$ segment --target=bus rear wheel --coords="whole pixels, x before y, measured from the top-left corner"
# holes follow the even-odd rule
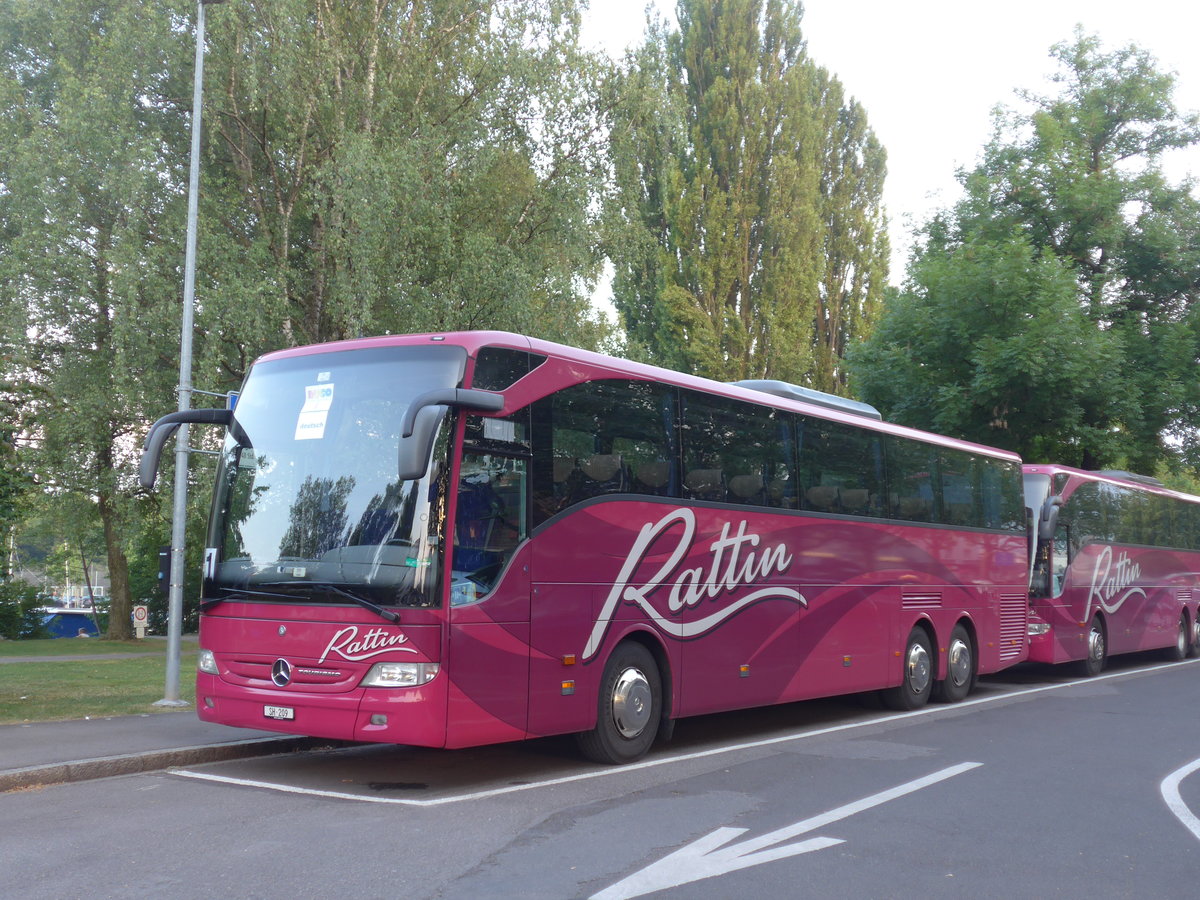
[[[653,656],[645,646],[632,641],[627,641],[617,646],[605,666],[599,693],[597,723],[593,730],[579,734],[577,738],[580,749],[584,756],[593,761],[606,764],[623,764],[637,760],[647,752],[658,734],[662,708],[661,677]]]
[[[1182,661],[1188,657],[1192,647],[1192,629],[1188,620],[1188,615],[1186,610],[1181,613],[1176,636],[1176,641],[1167,651],[1168,658],[1173,661]]]
[[[1079,673],[1085,677],[1094,677],[1102,671],[1105,665],[1107,657],[1107,649],[1106,636],[1102,619],[1097,615],[1091,619],[1087,636],[1086,656],[1078,665]]]
[[[966,698],[974,686],[976,678],[975,656],[969,634],[961,624],[953,628],[947,649],[947,673],[946,678],[936,683],[934,689],[934,698],[943,702],[959,702]]]
[[[928,635],[923,628],[915,627],[907,639],[903,656],[903,678],[899,686],[881,691],[880,696],[886,706],[892,709],[904,711],[918,709],[927,703],[932,693],[934,671],[931,644]]]

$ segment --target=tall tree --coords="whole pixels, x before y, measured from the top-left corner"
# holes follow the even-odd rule
[[[845,378],[837,361],[848,335],[856,334],[880,298],[886,273],[886,244],[880,208],[884,157],[857,104],[846,104],[839,83],[807,58],[800,31],[801,7],[787,0],[729,0],[719,3],[679,0],[677,33],[657,25],[623,74],[623,103],[614,114],[613,133],[617,188],[610,202],[610,252],[615,264],[614,299],[635,348],[654,361],[722,379],[774,377],[837,389]]]
[[[353,3],[301,0],[246,0],[228,8],[212,30],[213,113],[208,163],[216,189],[209,194],[211,294],[220,299],[210,322],[215,364],[239,375],[246,363],[246,349],[391,332],[501,327],[594,346],[601,335],[600,320],[590,312],[587,285],[598,269],[589,203],[603,176],[602,134],[597,107],[603,64],[578,48],[579,13],[574,0],[430,0]]]
[[[51,4],[11,0],[0,11],[0,185],[0,312],[11,347],[6,347],[6,375],[13,382],[29,451],[23,455],[48,497],[82,498],[103,526],[113,598],[110,636],[128,637],[130,600],[123,543],[131,484],[128,465],[147,414],[170,389],[171,319],[176,319],[178,245],[172,238],[180,223],[177,200],[180,173],[163,152],[180,145],[182,122],[170,98],[179,94],[171,72],[184,71],[181,21],[170,4],[73,0]]]
[[[940,423],[951,431],[981,434],[994,442],[1018,448],[1053,447],[1059,461],[1088,467],[1121,464],[1148,471],[1173,454],[1165,439],[1172,435],[1196,454],[1195,416],[1200,396],[1194,373],[1200,354],[1200,206],[1190,184],[1169,185],[1160,168],[1164,151],[1193,145],[1200,137],[1197,117],[1178,113],[1172,99],[1173,77],[1157,71],[1153,58],[1133,46],[1105,53],[1097,39],[1077,32],[1073,41],[1054,46],[1059,94],[1046,97],[1023,93],[1027,111],[998,110],[994,135],[979,166],[961,177],[965,199],[928,228],[910,274],[911,291],[859,353],[858,384],[865,397],[913,424]],[[1007,359],[1007,368],[980,375],[990,363],[979,337],[1001,331],[1008,342],[1021,342],[1042,329],[1051,304],[1040,295],[1040,282],[1002,282],[1012,271],[1035,264],[1060,267],[1073,278],[1074,309],[1063,309],[1058,332],[1045,332],[1046,352],[1040,362],[1027,355]],[[997,256],[991,288],[1003,292],[1025,291],[1018,306],[1024,312],[989,324],[978,334],[969,329],[970,307],[980,304],[978,279],[946,277],[945,266],[985,255]],[[958,337],[958,346],[941,348],[955,357],[958,375],[945,382],[947,360],[927,360],[896,324],[914,309]],[[911,381],[904,385],[871,360],[882,355],[908,358]],[[898,393],[942,398],[919,413],[891,405]],[[1067,383],[1041,377],[1067,366],[1063,355],[1088,363]],[[1004,409],[1008,429],[986,428],[986,409]],[[955,397],[970,394],[973,414]]]
[[[604,337],[604,325],[589,309],[588,286],[598,267],[591,200],[605,172],[599,90],[606,65],[578,48],[579,12],[576,0],[373,0],[367,3],[243,0],[209,8],[194,381],[215,392],[235,387],[260,352],[290,344],[385,332],[502,327],[593,346]],[[183,225],[195,3],[122,0],[4,0],[0,7],[0,334],[7,336],[0,376],[13,382],[27,464],[50,496],[85,497],[104,527],[114,602],[111,633],[126,635],[130,602],[125,547],[147,505],[135,503],[133,468],[145,424],[171,408],[179,333]]]

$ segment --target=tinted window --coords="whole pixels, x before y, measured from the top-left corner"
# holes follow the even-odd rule
[[[928,522],[939,522],[941,517],[941,488],[937,467],[937,447],[916,441],[890,437],[886,444],[889,493],[888,502],[891,517],[907,521]]]
[[[798,491],[801,509],[857,515],[882,515],[882,462],[879,435],[874,432],[801,416],[797,426],[799,450]]]
[[[984,527],[1020,532],[1026,530],[1026,518],[1022,476],[1019,463],[980,457],[978,461],[981,468],[981,502]]]
[[[790,417],[779,410],[691,392],[684,392],[682,421],[683,475],[684,496],[689,499],[768,506],[786,506],[788,498],[792,495]]]
[[[980,527],[983,523],[980,471],[985,461],[965,452],[942,448],[939,452],[939,470],[942,488],[942,521],[946,524],[961,526]]]
[[[533,404],[533,425],[536,446],[534,463],[535,521],[539,522],[572,505],[594,497],[618,493],[631,493],[670,496],[677,492],[679,481],[675,432],[675,394],[673,389],[641,381],[601,381],[574,385]]]
[[[485,347],[479,351],[472,380],[472,386],[477,389],[496,391],[503,391],[545,361],[546,357],[515,349],[496,347]]]

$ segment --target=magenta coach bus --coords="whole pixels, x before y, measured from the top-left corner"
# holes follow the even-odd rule
[[[1098,675],[1110,655],[1162,648],[1177,660],[1200,651],[1200,498],[1168,490],[1156,480],[1123,472],[1088,472],[1060,466],[1026,465],[1024,469],[1026,505],[1035,512],[1037,540],[1031,580],[1030,660],[1048,663],[1077,662],[1084,675]]]
[[[210,410],[166,415],[148,434],[141,481],[152,485],[163,444],[181,421],[226,425],[204,560],[197,708],[206,721],[332,738],[453,748],[575,732],[586,756],[607,763],[637,759],[678,717],[877,689],[897,709],[965,697],[977,677],[1026,659],[1028,551],[1019,459],[1008,453],[883,423],[870,407],[775,382],[723,384],[507,333],[473,332],[356,340],[273,352],[254,363],[234,412]]]

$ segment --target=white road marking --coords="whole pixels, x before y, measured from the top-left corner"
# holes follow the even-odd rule
[[[477,800],[558,785],[616,776],[626,777],[630,772],[797,741],[933,715],[954,713],[967,708],[1116,679],[1146,674],[1175,667],[1200,664],[1200,660],[1188,660],[1135,669],[963,701],[959,703],[930,705],[915,711],[899,713],[834,726],[723,746],[701,751],[647,759],[618,767],[610,767],[552,779],[439,798],[421,799],[366,796],[352,793],[309,789],[283,784],[222,776],[180,769],[170,769],[169,773],[183,777],[292,793],[363,802],[420,807],[432,807]]]
[[[1179,785],[1185,778],[1200,768],[1200,758],[1171,773],[1161,784],[1159,789],[1169,809],[1196,838],[1200,841],[1200,819],[1188,807],[1183,801],[1179,791]]]
[[[969,762],[953,766],[751,839],[733,845],[728,842],[745,833],[748,829],[723,827],[683,847],[593,896],[590,900],[626,900],[760,864],[822,849],[842,843],[843,839],[819,837],[792,844],[773,846],[981,766],[981,763]]]

